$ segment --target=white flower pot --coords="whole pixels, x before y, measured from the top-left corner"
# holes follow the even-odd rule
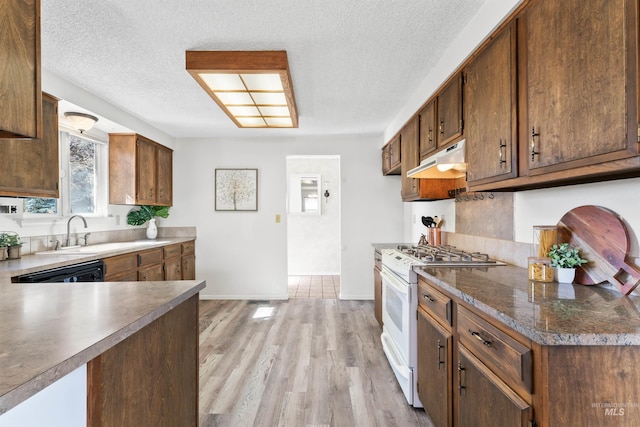
[[[157,238],[158,231],[157,228],[156,223],[156,219],[154,218],[149,220],[148,225],[146,232],[147,238],[152,240]]]
[[[575,268],[562,268],[558,267],[557,270],[557,281],[560,283],[568,283],[570,284],[574,282],[576,272]]]

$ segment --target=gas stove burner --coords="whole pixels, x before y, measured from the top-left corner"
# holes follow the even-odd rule
[[[411,246],[407,245],[399,245],[396,251],[420,261],[426,264],[437,265],[471,265],[471,266],[484,264],[485,265],[505,265],[502,263],[491,259],[488,254],[477,252],[467,252],[450,245],[415,245]]]

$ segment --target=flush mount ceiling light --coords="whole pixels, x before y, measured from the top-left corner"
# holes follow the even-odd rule
[[[186,69],[192,76],[234,122],[239,128],[298,128],[298,119],[293,89],[290,76],[286,51],[186,51]]]
[[[81,133],[90,130],[95,124],[98,120],[98,118],[92,115],[76,112],[65,112],[64,114],[65,118],[70,125],[76,129]]]

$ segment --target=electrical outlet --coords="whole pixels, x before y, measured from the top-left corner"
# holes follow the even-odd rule
[[[281,216],[280,214],[276,214],[275,217],[275,223],[281,223]]]

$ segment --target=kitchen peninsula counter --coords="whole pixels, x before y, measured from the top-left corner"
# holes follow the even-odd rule
[[[414,268],[417,273],[446,292],[541,345],[603,346],[640,345],[640,295],[625,296],[610,285],[589,286],[528,281],[527,269],[513,266],[499,266],[484,268],[462,268],[424,267]]]
[[[166,375],[174,375],[174,370],[179,372],[179,377],[188,377],[189,388],[193,385],[197,403],[197,316],[198,294],[205,286],[205,281],[187,281],[78,283],[71,285],[63,283],[29,284],[0,283],[0,415],[84,364],[88,364],[89,375],[102,368],[101,374],[94,377],[103,380],[112,374],[106,370],[116,371],[112,352],[133,338],[143,336],[145,331],[153,330],[152,339],[144,338],[143,347],[132,353],[135,360],[138,354],[150,351],[144,363],[168,366]],[[195,353],[194,360],[181,360],[188,368],[155,358]],[[89,382],[88,391],[94,397],[100,398],[96,385]],[[135,369],[137,361],[131,359],[131,368],[123,366],[128,377],[127,369]],[[185,343],[179,335],[189,336]],[[90,363],[101,360],[92,368]],[[177,379],[180,384],[186,379]],[[109,352],[109,357],[102,357]]]

